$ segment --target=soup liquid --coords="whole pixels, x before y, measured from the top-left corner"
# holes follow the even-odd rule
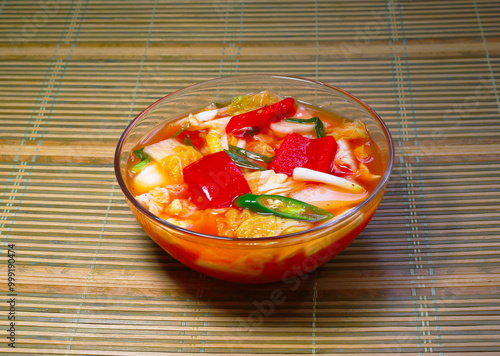
[[[337,216],[361,203],[376,187],[383,173],[383,162],[378,148],[367,132],[363,124],[353,122],[330,112],[299,103],[298,115],[302,115],[306,119],[319,116],[324,125],[326,134],[334,137],[340,145],[339,140],[345,142],[354,160],[356,171],[336,161],[331,174],[352,180],[362,186],[365,190],[362,194],[355,195],[350,192],[313,182],[295,182],[292,190],[285,194],[294,198],[303,196],[312,192],[314,205],[316,199],[322,207]],[[203,234],[230,237],[259,237],[281,235],[306,230],[324,222],[306,223],[300,222],[284,230],[277,229],[275,225],[283,221],[267,215],[259,216],[254,213],[249,213],[233,207],[225,208],[200,210],[190,202],[189,190],[181,178],[174,182],[170,181],[166,184],[169,194],[168,203],[161,204],[153,213],[174,224]],[[238,137],[227,134],[227,142],[267,156],[274,156],[284,138],[283,133],[274,131],[271,127],[259,129],[257,134],[252,136]],[[166,122],[144,137],[132,150],[137,150],[161,141],[171,138],[185,126],[186,118]],[[212,153],[208,144],[211,135],[224,135],[224,127],[214,130],[212,126],[199,129],[189,127],[191,142],[203,156]],[[149,192],[149,187],[144,187],[135,179],[138,174],[133,172],[132,167],[141,160],[131,152],[127,166],[127,184],[132,194],[136,197]],[[243,174],[257,181],[254,188],[251,183],[252,194],[258,185],[260,172],[239,167]],[[321,200],[321,189],[326,189],[327,195],[332,197],[331,201]],[[228,117],[223,109],[211,121]],[[181,142],[186,142],[181,133],[175,138]],[[242,225],[241,220],[249,220],[246,229]],[[312,138],[316,137],[314,132],[304,136]],[[268,163],[255,162],[266,168]]]

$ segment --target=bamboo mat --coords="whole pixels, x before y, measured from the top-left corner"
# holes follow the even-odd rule
[[[500,5],[497,0],[415,1],[392,0],[310,1],[158,1],[54,0],[44,1],[0,0],[0,197],[2,252],[1,276],[0,353],[30,355],[255,355],[343,354],[356,355],[500,355],[500,173]],[[396,166],[384,200],[369,226],[343,253],[295,285],[280,283],[256,286],[237,285],[215,280],[188,269],[163,252],[145,235],[130,213],[113,175],[112,158],[116,143],[126,124],[151,102],[183,86],[220,76],[263,72],[311,77],[345,89],[370,104],[390,126],[396,145]],[[281,289],[287,301],[278,305],[270,303],[270,292]],[[15,271],[8,266],[9,250],[15,250]],[[8,270],[15,272],[15,283],[9,291]],[[14,315],[15,345],[8,337]]]

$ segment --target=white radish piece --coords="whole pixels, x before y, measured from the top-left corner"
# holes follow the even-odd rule
[[[329,174],[301,167],[296,167],[293,172],[293,179],[300,181],[309,181],[323,183],[331,185],[342,188],[348,191],[355,193],[362,193],[365,189],[358,184],[350,181],[346,179],[342,178]]]
[[[133,192],[134,194],[139,195],[148,192],[152,189],[159,186],[164,186],[167,182],[165,177],[162,173],[160,168],[158,164],[154,162],[151,162],[140,171],[134,178],[134,185],[135,189]]]
[[[145,147],[144,148],[143,152],[150,156],[154,161],[160,162],[164,158],[170,155],[174,154],[173,149],[178,146],[182,144],[175,139],[167,139]]]
[[[212,109],[214,110],[209,110],[203,111],[194,115],[199,122],[204,122],[209,121],[215,118],[219,111],[219,109]]]
[[[313,134],[315,130],[315,123],[308,124],[300,123],[288,122],[283,120],[283,121],[274,122],[269,126],[279,138],[283,138],[288,134],[297,133],[302,135]]]
[[[362,202],[367,196],[366,190],[359,194],[342,192],[331,186],[323,184],[307,184],[304,188],[290,193],[290,197],[324,209],[339,209],[354,206]]]
[[[192,129],[197,129],[197,130],[209,128],[218,129],[225,129],[225,127],[228,123],[231,118],[230,116],[226,117],[225,117],[200,123],[196,125],[191,126]]]

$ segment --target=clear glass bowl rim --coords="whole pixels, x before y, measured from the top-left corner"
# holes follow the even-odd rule
[[[377,113],[368,105],[361,100],[349,93],[341,89],[319,81],[303,77],[266,74],[252,74],[246,75],[224,76],[193,84],[173,92],[163,97],[150,105],[129,123],[118,141],[114,157],[114,168],[117,181],[123,193],[130,203],[142,213],[166,228],[175,230],[190,235],[208,239],[222,240],[239,242],[254,243],[259,241],[282,240],[303,236],[333,227],[338,224],[356,214],[360,211],[374,199],[386,185],[391,174],[394,162],[394,144],[389,129]],[[302,81],[323,86],[338,92],[350,98],[359,104],[373,116],[383,130],[386,139],[389,147],[389,162],[382,178],[377,186],[371,194],[359,205],[347,212],[333,219],[326,223],[307,230],[285,235],[266,237],[244,238],[235,238],[218,236],[205,234],[186,229],[170,223],[152,213],[141,205],[130,192],[121,174],[120,157],[124,141],[132,130],[141,117],[158,104],[176,94],[212,83],[244,79],[269,78]]]

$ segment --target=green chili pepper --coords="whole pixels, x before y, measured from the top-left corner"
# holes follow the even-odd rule
[[[259,154],[255,152],[238,147],[237,146],[229,145],[229,151],[237,154],[244,157],[257,161],[266,163],[270,163],[274,158],[275,157],[264,156],[266,155]]]
[[[265,170],[267,169],[254,163],[234,153],[227,150],[224,150],[230,157],[236,165],[240,166],[241,167],[253,169],[258,170]]]
[[[288,122],[301,123],[315,123],[315,129],[317,137],[320,138],[325,136],[324,127],[323,123],[322,122],[319,118],[320,117],[316,117],[308,119],[291,118],[284,120]]]
[[[326,220],[332,218],[333,214],[325,210],[298,200],[278,195],[266,195],[244,194],[235,199],[234,204],[241,208],[245,208],[258,213],[269,214],[273,214],[280,217],[313,222]]]

